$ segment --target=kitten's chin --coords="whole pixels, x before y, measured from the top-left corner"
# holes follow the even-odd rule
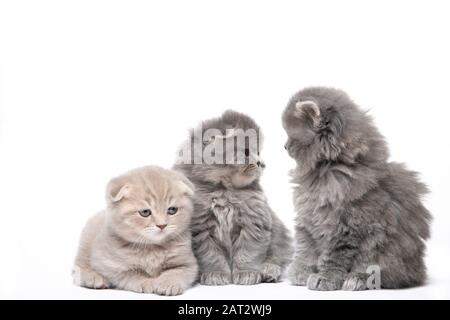
[[[161,231],[163,232],[157,232],[150,234],[146,234],[145,236],[148,242],[151,243],[158,244],[163,242],[169,237],[169,233],[165,232]]]
[[[148,242],[155,244],[159,244],[164,242],[171,238],[172,238],[175,233],[174,230],[159,230],[157,231],[147,231],[144,235]]]

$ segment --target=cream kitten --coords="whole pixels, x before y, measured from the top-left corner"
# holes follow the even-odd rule
[[[191,200],[193,193],[193,186],[182,174],[153,166],[149,166],[133,170],[110,181],[106,192],[107,209],[99,213],[89,220],[83,231],[74,270],[74,281],[77,285],[90,288],[114,288],[138,292],[166,295],[179,295],[196,281],[198,267],[191,248],[191,236],[189,228],[193,206]]]

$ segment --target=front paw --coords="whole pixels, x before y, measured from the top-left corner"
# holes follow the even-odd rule
[[[342,278],[337,276],[320,274],[321,273],[314,273],[309,276],[307,281],[307,285],[308,289],[312,290],[327,291],[338,290],[342,288],[343,282]]]
[[[308,279],[311,274],[315,273],[316,270],[312,267],[304,266],[300,266],[294,264],[294,263],[289,266],[288,271],[288,278],[292,285],[301,286],[306,286],[307,282]]]
[[[261,272],[262,282],[279,282],[281,278],[282,274],[282,268],[279,266],[275,264],[269,263],[264,263],[262,267]]]
[[[108,283],[106,279],[101,275],[91,269],[83,268],[76,266],[73,271],[73,280],[74,284],[83,287],[95,289],[104,289],[108,288]]]
[[[153,283],[152,279],[135,280],[133,279],[127,283],[122,287],[118,287],[124,290],[126,290],[138,293],[153,293]]]
[[[165,280],[156,280],[153,284],[153,293],[160,295],[169,296],[173,296],[182,294],[184,292],[184,288],[180,282],[175,280],[163,279]]]
[[[236,271],[234,272],[233,273],[233,282],[234,284],[243,285],[254,285],[260,283],[261,283],[262,279],[261,273],[258,271]]]
[[[359,291],[366,290],[367,288],[367,281],[368,275],[366,274],[352,274],[347,277],[343,284],[342,289],[342,290],[351,291]]]
[[[200,283],[203,285],[209,285],[213,286],[220,285],[227,285],[231,283],[231,275],[228,273],[217,271],[213,271],[211,272],[203,272],[200,276]]]

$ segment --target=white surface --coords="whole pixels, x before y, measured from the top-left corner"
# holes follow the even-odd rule
[[[71,286],[70,272],[81,228],[88,217],[103,207],[104,187],[109,178],[128,169],[148,164],[171,167],[177,146],[186,137],[186,131],[202,119],[217,115],[229,107],[253,115],[265,131],[266,143],[262,155],[268,165],[262,182],[271,204],[291,229],[294,216],[287,172],[294,165],[283,148],[286,137],[281,125],[280,115],[291,94],[302,87],[310,85],[329,85],[345,89],[362,107],[369,108],[390,145],[393,160],[406,162],[409,167],[419,172],[432,191],[426,202],[434,217],[432,238],[428,243],[427,262],[431,284],[416,289],[369,292],[313,292],[284,284],[266,284],[253,287],[195,287],[181,298],[287,299],[450,298],[449,273],[450,216],[448,203],[450,174],[448,121],[449,117],[450,49],[449,1],[402,1],[223,1],[2,1],[0,5],[2,77],[0,84],[3,101],[0,116],[0,298],[144,298],[152,299],[158,297],[115,291],[94,291]]]

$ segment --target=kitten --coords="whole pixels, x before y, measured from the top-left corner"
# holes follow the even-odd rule
[[[269,206],[265,195],[260,185],[259,180],[265,166],[260,157],[262,142],[259,128],[253,119],[243,114],[232,111],[227,111],[220,117],[203,122],[201,126],[192,132],[190,138],[183,146],[183,150],[191,150],[191,146],[200,146],[200,158],[195,154],[190,156],[189,161],[179,161],[174,167],[181,171],[194,183],[196,190],[194,201],[194,214],[191,226],[193,234],[193,249],[199,263],[200,273],[200,283],[206,285],[225,285],[231,283],[245,285],[251,285],[263,282],[279,282],[284,269],[291,259],[293,251],[290,237],[288,231]],[[225,163],[211,163],[210,159],[203,158],[206,152],[216,159],[229,160]],[[256,139],[245,136],[248,132],[255,133]],[[195,132],[200,130],[201,134],[198,138]],[[239,155],[243,161],[239,162]]]
[[[295,184],[294,201],[297,213],[296,224],[296,254],[287,274],[294,285],[305,285],[314,290],[363,290],[368,288],[367,281],[369,276],[366,271],[369,266],[378,266],[380,271],[381,288],[400,288],[421,285],[427,276],[423,259],[425,247],[424,240],[429,237],[430,214],[420,201],[421,197],[428,192],[426,186],[418,181],[416,173],[406,169],[403,164],[388,162],[388,149],[384,139],[374,125],[372,119],[353,102],[344,92],[332,88],[312,87],[300,91],[292,97],[282,116],[283,124],[288,136],[286,148],[290,156],[296,160],[297,166],[292,175]]]
[[[192,211],[193,186],[181,173],[152,166],[148,166],[133,170],[110,181],[106,193],[107,209],[99,213],[89,220],[82,234],[78,255],[75,262],[74,279],[77,285],[92,288],[114,288],[145,293],[154,293],[162,295],[178,295],[191,286],[197,277],[198,267],[191,248],[191,237],[189,227]]]

